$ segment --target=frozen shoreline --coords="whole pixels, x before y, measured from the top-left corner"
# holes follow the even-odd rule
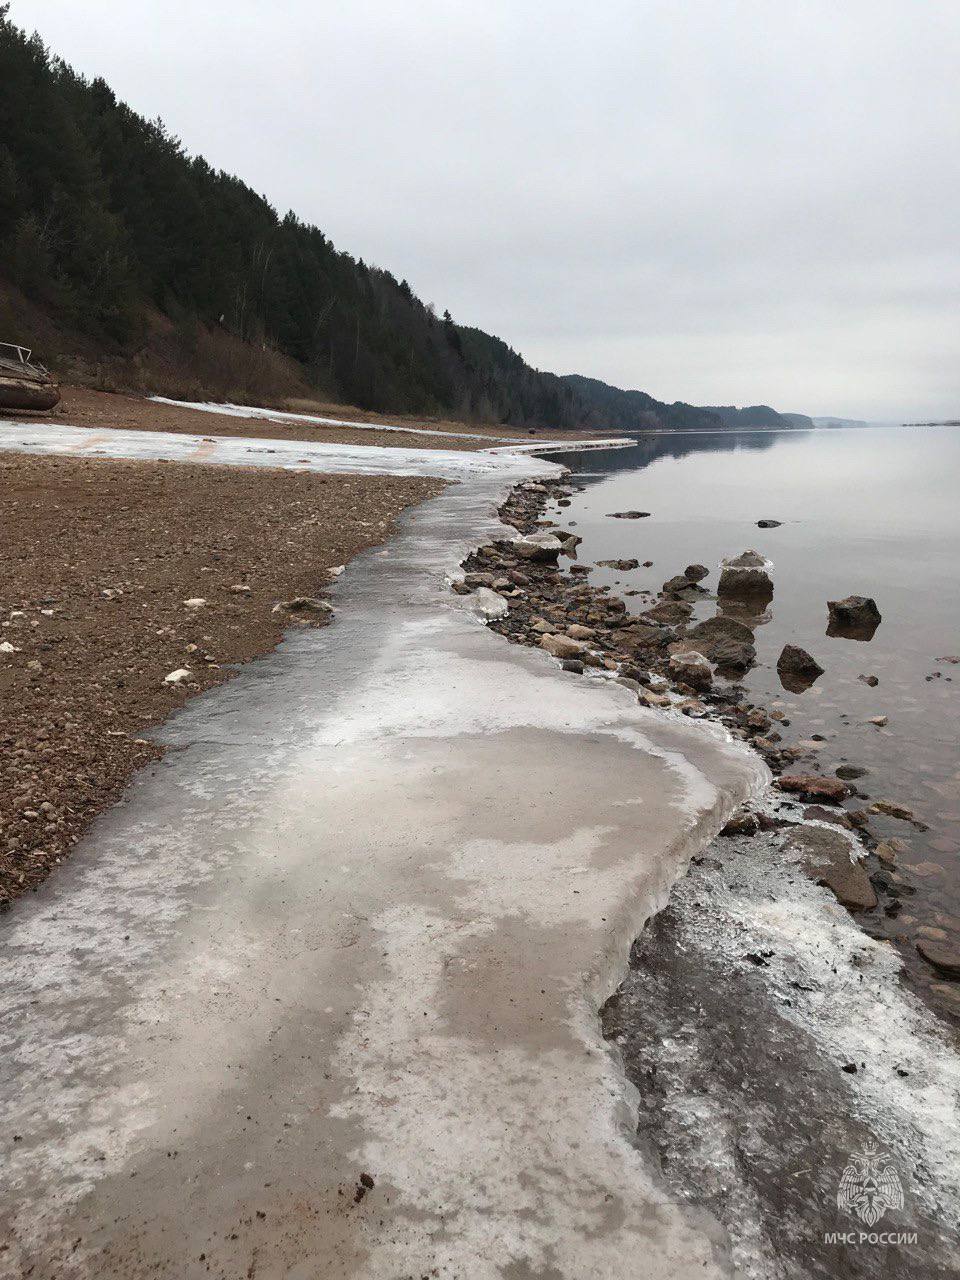
[[[627,689],[585,687],[545,659],[501,644],[443,585],[470,547],[501,531],[495,511],[512,483],[556,468],[533,458],[499,455],[489,468],[407,515],[392,543],[359,557],[334,588],[335,625],[297,634],[224,686],[191,702],[161,733],[173,748],[153,775],[141,774],[123,804],[102,817],[61,873],[4,919],[6,1025],[2,1042],[2,1130],[11,1137],[0,1213],[12,1241],[0,1269],[34,1262],[33,1276],[109,1275],[156,1261],[190,1276],[200,1255],[229,1270],[308,1265],[324,1274],[383,1276],[414,1265],[495,1277],[508,1265],[581,1276],[633,1275],[639,1246],[651,1275],[717,1275],[724,1244],[710,1221],[677,1207],[632,1143],[637,1100],[601,1039],[596,1011],[621,978],[630,942],[685,864],[764,778],[759,762],[721,737],[640,709]]]

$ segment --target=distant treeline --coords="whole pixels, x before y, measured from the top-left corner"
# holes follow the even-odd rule
[[[321,231],[288,212],[282,219],[266,200],[237,179],[188,154],[160,121],[147,121],[121,102],[102,79],[86,80],[12,23],[0,5],[0,274],[65,328],[115,350],[135,351],[157,315],[176,325],[220,330],[259,349],[268,346],[295,362],[306,384],[328,398],[379,411],[435,414],[524,426],[612,429],[725,426],[727,410],[702,410],[683,404],[665,405],[639,391],[622,391],[583,377],[560,377],[533,369],[501,340],[437,314],[414,295],[407,282],[336,249]]]

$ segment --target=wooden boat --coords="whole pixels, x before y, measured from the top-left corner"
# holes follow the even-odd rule
[[[0,410],[34,410],[45,411],[53,408],[60,400],[60,387],[46,368],[38,362],[33,361],[31,349],[16,344],[0,343]]]

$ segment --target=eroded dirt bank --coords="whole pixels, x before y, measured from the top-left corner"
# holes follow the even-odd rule
[[[68,853],[96,815],[119,798],[133,770],[159,757],[160,748],[144,735],[195,693],[227,679],[240,664],[270,650],[299,615],[273,609],[277,603],[326,591],[331,567],[342,565],[364,548],[387,537],[399,512],[441,490],[441,482],[410,477],[354,477],[183,464],[32,457],[0,452],[0,904],[37,885]],[[179,683],[164,682],[175,671],[186,672]]]

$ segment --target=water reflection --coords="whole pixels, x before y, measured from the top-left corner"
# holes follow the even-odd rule
[[[590,451],[588,463],[581,453],[564,452],[550,453],[550,458],[578,472],[578,478],[584,483],[594,483],[613,473],[637,470],[661,458],[678,459],[694,454],[708,452],[765,451],[773,448],[782,434],[794,437],[815,434],[807,431],[783,432],[755,432],[717,432],[655,433],[638,436],[627,433],[622,434],[636,440],[635,444],[623,449]]]

